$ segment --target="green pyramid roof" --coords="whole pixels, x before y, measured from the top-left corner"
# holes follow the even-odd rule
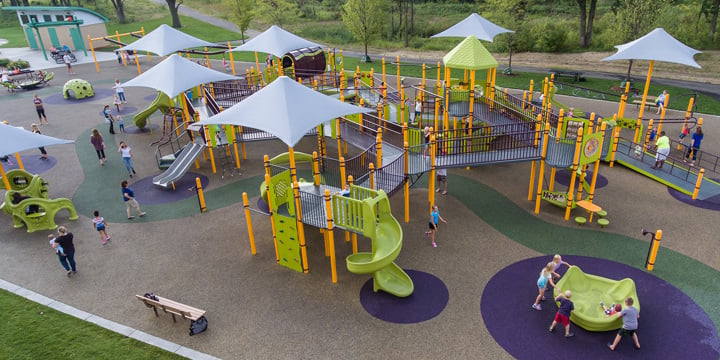
[[[478,39],[473,36],[469,36],[443,57],[443,61],[446,67],[459,69],[480,70],[495,68],[499,65],[496,60],[482,44]]]

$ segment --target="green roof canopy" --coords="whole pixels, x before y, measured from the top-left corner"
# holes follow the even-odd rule
[[[459,69],[476,70],[481,70],[495,68],[498,66],[498,62],[489,52],[476,37],[471,35],[466,38],[447,54],[443,57],[443,61],[446,67]]]

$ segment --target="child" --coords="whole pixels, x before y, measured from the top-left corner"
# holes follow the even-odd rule
[[[423,152],[423,156],[426,156],[429,146],[430,139],[431,135],[431,128],[426,126],[423,130],[424,147]]]
[[[618,312],[622,311],[622,307],[620,304],[616,304],[612,303],[610,307],[606,307],[604,303],[600,300],[600,304],[606,317],[611,316]]]
[[[555,254],[553,258],[554,268],[552,272],[553,276],[553,282],[557,282],[560,277],[560,276],[557,272],[557,270],[561,267],[559,266],[566,265],[568,268],[572,266],[567,262],[563,261],[561,255],[557,254]]]
[[[121,110],[121,101],[117,95],[115,95],[114,98],[113,102],[118,112],[118,114]]]
[[[102,243],[104,246],[109,239],[110,241],[110,237],[106,230],[108,226],[104,218],[99,215],[99,211],[95,209],[94,213],[94,217],[92,220],[95,226],[101,237]]]
[[[679,142],[682,144],[684,142],[684,138],[689,134],[689,127],[688,129],[687,125],[683,125],[683,127],[680,135],[679,136]]]
[[[565,328],[565,337],[573,337],[575,334],[570,332],[570,322],[569,320],[570,316],[574,310],[574,303],[570,299],[572,295],[571,290],[566,290],[563,297],[562,293],[554,300],[561,303],[557,312],[555,318],[549,328],[549,332],[553,332],[558,322],[562,323]]]
[[[642,146],[640,145],[636,145],[634,151],[634,155],[635,159],[640,159],[640,158],[642,154]]]
[[[440,193],[444,195],[447,194],[447,169],[443,168],[438,168],[436,172],[437,184],[437,188],[436,192]],[[440,184],[444,186],[441,193],[441,191]]]
[[[118,123],[119,131],[119,132],[124,133],[125,133],[124,124],[122,117],[119,115],[117,115],[116,119]]]
[[[566,117],[570,118],[574,117],[574,108],[570,107],[568,112],[566,116]]]
[[[429,231],[426,232],[426,236],[431,237],[432,245],[433,247],[437,247],[435,240],[435,236],[438,230],[438,221],[441,221],[447,224],[447,222],[440,216],[438,206],[434,205],[430,215],[432,216],[429,222]]]
[[[549,282],[552,287],[556,287],[556,286],[552,279],[552,274],[555,267],[555,263],[551,261],[541,270],[540,275],[537,281],[537,285],[539,293],[532,307],[532,308],[541,312],[542,308],[539,303],[541,300],[545,300],[544,292],[546,287]]]
[[[421,99],[417,99],[415,103],[414,120],[416,122],[418,122],[422,120],[422,102],[419,100]]]
[[[618,332],[613,342],[610,342],[606,345],[613,351],[623,336],[632,336],[635,343],[636,349],[640,349],[639,341],[636,332],[638,325],[639,313],[638,309],[633,306],[634,300],[629,296],[625,301],[625,308],[621,312],[617,313],[618,316],[622,316],[623,323],[622,327]]]
[[[64,256],[64,251],[62,247],[57,243],[55,239],[55,235],[51,234],[48,235],[49,242],[51,246],[54,250],[56,254],[60,256]]]

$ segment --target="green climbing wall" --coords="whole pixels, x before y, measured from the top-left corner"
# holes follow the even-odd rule
[[[292,189],[290,185],[290,171],[284,171],[271,178],[268,197],[271,201],[274,222],[276,233],[276,243],[280,260],[280,264],[284,266],[299,272],[303,271],[302,261],[301,260],[297,226],[295,215],[294,199]]]

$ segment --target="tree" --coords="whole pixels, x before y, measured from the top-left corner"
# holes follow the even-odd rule
[[[126,18],[124,12],[124,4],[125,0],[110,0],[115,10],[118,20],[119,23],[124,23],[126,22]]]
[[[356,39],[363,42],[365,54],[363,61],[369,62],[368,49],[368,44],[381,31],[383,15],[386,4],[386,0],[348,0],[343,7],[344,11],[342,15],[343,22]]]
[[[249,25],[255,14],[253,10],[255,2],[254,0],[231,0],[232,4],[233,11],[233,15],[241,32],[243,43],[245,42],[245,38],[244,33],[249,27]]]
[[[658,18],[670,3],[670,0],[616,0],[613,9],[617,19],[615,23],[617,27],[616,32],[621,35],[622,42],[625,43],[630,41],[651,31],[654,27]],[[630,59],[626,80],[630,82],[630,74],[633,62]]]
[[[264,0],[258,2],[258,10],[261,15],[272,23],[282,27],[292,21],[298,14],[298,8],[296,4],[285,0]]]
[[[182,27],[179,17],[178,12],[179,7],[181,6],[183,1],[181,0],[175,1],[177,0],[166,0],[169,9],[171,14],[172,20],[172,27],[177,29]]]
[[[590,9],[587,8],[587,0],[576,0],[579,7],[580,27],[579,38],[580,36],[580,46],[584,48],[589,47],[591,43],[597,0],[590,0]]]
[[[488,0],[487,3],[488,7],[494,11],[497,17],[498,24],[511,30],[517,30],[519,25],[523,22],[528,5],[528,0]],[[513,33],[509,33],[504,36],[506,37],[509,54],[508,72],[512,73],[512,56],[514,35]]]

